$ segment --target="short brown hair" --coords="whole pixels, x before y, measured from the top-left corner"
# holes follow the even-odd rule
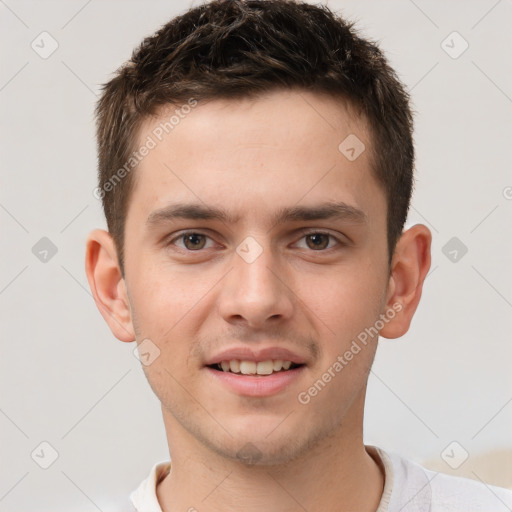
[[[124,276],[124,242],[125,220],[134,177],[125,166],[135,149],[139,127],[144,120],[164,105],[186,103],[191,100],[250,97],[276,89],[299,89],[320,93],[326,93],[349,102],[365,117],[372,135],[372,170],[387,195],[387,236],[390,261],[407,217],[413,184],[414,150],[412,136],[413,123],[408,94],[376,44],[358,36],[350,23],[344,20],[325,6],[290,0],[213,0],[172,19],[153,35],[144,39],[133,52],[131,59],[118,69],[111,80],[103,85],[103,91],[96,108],[99,186],[97,190],[101,197],[109,231],[115,242],[121,270]]]

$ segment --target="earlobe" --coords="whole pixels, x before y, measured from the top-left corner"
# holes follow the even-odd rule
[[[99,310],[115,337],[124,342],[130,342],[136,340],[131,319],[131,313],[125,285],[117,259],[117,254],[114,242],[110,234],[104,230],[97,229],[91,232],[87,238],[86,249],[85,270],[94,300]]]
[[[431,260],[430,248],[432,236],[430,230],[422,224],[417,224],[404,232],[397,243],[392,262],[384,314],[394,309],[393,316],[380,332],[380,335],[386,338],[398,338],[407,332],[420,300],[424,281],[430,268]]]

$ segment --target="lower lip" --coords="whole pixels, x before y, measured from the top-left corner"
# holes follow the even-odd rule
[[[285,371],[277,372],[264,376],[245,375],[221,371],[206,367],[206,369],[212,377],[219,380],[224,385],[239,395],[254,397],[264,397],[274,395],[282,391],[300,377],[305,367],[304,365],[297,368]]]

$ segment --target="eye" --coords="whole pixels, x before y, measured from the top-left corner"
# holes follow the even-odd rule
[[[303,235],[301,239],[305,239],[306,241],[307,248],[311,249],[315,251],[320,251],[332,248],[332,245],[330,245],[330,240],[335,240],[339,246],[340,244],[339,240],[332,235],[328,233],[322,232],[311,232]]]
[[[198,252],[204,249],[210,248],[214,246],[212,239],[204,233],[193,231],[188,231],[181,233],[170,240],[167,245],[173,245],[185,251],[192,252]],[[315,251],[324,251],[332,248],[338,245],[343,245],[339,240],[330,233],[315,231],[303,234],[300,240],[305,240],[306,246],[301,247]],[[208,240],[211,242],[208,246]]]
[[[210,238],[206,235],[202,233],[191,231],[187,232],[183,232],[178,236],[169,241],[169,245],[175,244],[180,248],[185,250],[192,251],[197,251],[205,248],[206,244],[206,240]],[[184,244],[180,246],[177,242],[181,242]]]

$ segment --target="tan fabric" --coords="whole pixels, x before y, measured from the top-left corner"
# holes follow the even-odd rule
[[[385,477],[382,497],[376,512],[512,512],[512,491],[502,488],[489,485],[484,482],[444,474],[429,470],[395,453],[388,453],[378,447],[366,445],[366,449],[369,454],[383,469]],[[171,461],[163,461],[154,465],[149,475],[130,496],[132,502],[137,512],[162,512],[156,493],[156,486],[169,474]]]

